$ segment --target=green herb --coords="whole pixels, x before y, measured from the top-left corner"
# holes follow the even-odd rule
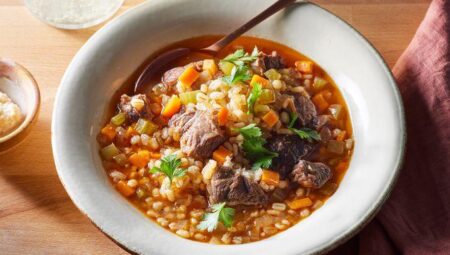
[[[234,66],[229,76],[226,76],[222,79],[228,84],[234,84],[238,82],[243,82],[247,81],[251,79],[251,77],[248,70],[248,67],[244,66]]]
[[[252,85],[252,89],[247,99],[247,101],[248,109],[247,114],[254,113],[254,106],[259,97],[261,96],[262,92],[262,85],[254,82]]]
[[[231,227],[233,222],[233,218],[235,213],[235,209],[229,207],[225,207],[226,203],[225,202],[217,204],[211,205],[212,212],[210,213],[205,213],[203,217],[203,219],[197,227],[198,229],[203,230],[207,230],[208,232],[212,232],[213,230],[217,228],[218,223],[221,222],[227,227]]]
[[[262,137],[262,133],[259,127],[254,124],[250,124],[247,126],[239,129],[239,133],[243,135],[244,139],[242,146],[247,158],[253,161],[252,169],[255,170],[261,168],[269,168],[272,162],[273,158],[278,156],[278,154],[270,151],[263,146],[267,141]]]
[[[305,128],[297,129],[293,127],[298,118],[297,114],[295,113],[291,113],[291,118],[290,122],[288,126],[289,129],[296,134],[302,139],[306,140],[309,142],[313,142],[313,140],[319,141],[321,140],[320,136],[317,131],[314,130],[309,128]]]
[[[180,177],[185,175],[185,173],[186,169],[178,168],[181,164],[181,160],[176,157],[176,155],[170,155],[161,159],[161,163],[160,168],[156,167],[153,167],[150,171],[151,173],[155,173],[160,172],[165,174],[170,180],[171,181],[176,177]]]
[[[255,47],[251,54],[251,56],[242,49],[239,49],[235,51],[235,52],[229,55],[222,60],[220,61],[228,62],[232,63],[237,66],[242,66],[246,64],[247,63],[255,61],[257,59],[259,51],[258,51],[257,47]]]

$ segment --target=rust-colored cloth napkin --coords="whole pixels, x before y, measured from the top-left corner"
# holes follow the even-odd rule
[[[450,0],[434,0],[416,34],[411,43],[395,65],[393,72],[402,95],[406,115],[407,135],[406,154],[404,164],[395,187],[389,198],[373,221],[369,224],[353,239],[334,250],[330,254],[415,254],[450,254]]]

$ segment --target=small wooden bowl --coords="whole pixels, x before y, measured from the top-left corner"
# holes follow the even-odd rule
[[[9,59],[0,58],[0,90],[8,95],[19,107],[24,117],[20,125],[7,134],[0,137],[0,153],[5,152],[24,140],[38,116],[38,112],[40,104],[40,92],[37,83],[31,74],[22,66]]]

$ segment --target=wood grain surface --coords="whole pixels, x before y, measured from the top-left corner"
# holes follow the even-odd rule
[[[40,85],[42,101],[38,122],[26,140],[14,149],[0,156],[0,254],[128,254],[98,230],[78,210],[72,203],[58,179],[53,161],[50,138],[51,116],[55,94],[64,71],[72,58],[83,44],[101,25],[86,30],[72,31],[60,30],[47,26],[31,16],[20,0],[0,0],[0,56],[11,58],[28,68]],[[411,39],[420,23],[429,4],[430,0],[317,0],[315,2],[335,13],[354,26],[373,43],[386,60],[391,68]],[[128,0],[118,13],[145,1],[145,0]]]

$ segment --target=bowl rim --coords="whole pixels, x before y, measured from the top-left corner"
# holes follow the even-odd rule
[[[307,1],[296,3],[299,4],[314,5],[327,13],[338,22],[344,23],[352,32],[371,52],[376,60],[380,65],[388,78],[394,97],[397,102],[395,111],[398,111],[399,119],[399,132],[400,138],[399,151],[395,160],[395,165],[392,169],[392,172],[386,180],[386,184],[380,194],[379,198],[375,200],[370,208],[346,230],[340,233],[339,235],[329,242],[316,247],[308,254],[321,254],[329,251],[335,248],[341,244],[347,241],[356,234],[367,224],[374,218],[381,208],[384,203],[389,197],[394,187],[397,180],[404,161],[405,150],[407,134],[406,129],[406,125],[403,102],[400,92],[392,72],[379,52],[370,41],[350,24],[330,11],[312,2]],[[136,247],[129,247],[118,238],[113,237],[113,235],[107,232],[94,222],[85,210],[75,203],[76,200],[68,190],[60,174],[59,160],[56,156],[55,141],[55,120],[56,113],[54,109],[52,119],[52,146],[55,157],[55,163],[59,178],[64,187],[77,208],[106,236],[119,246],[129,252],[135,254],[139,254],[139,249]],[[113,24],[117,23],[125,17],[132,15],[134,11],[142,9],[150,2],[145,2],[127,10],[100,29],[87,41],[97,37],[99,31],[103,31]],[[54,105],[56,105],[61,95],[61,89],[58,89]],[[68,75],[67,70],[60,83],[64,83]],[[69,65],[70,66],[74,62],[75,56]],[[82,51],[86,44],[78,51]]]
[[[32,93],[36,102],[31,106],[31,111],[26,113],[25,117],[19,125],[10,132],[3,136],[0,136],[0,144],[4,143],[12,139],[21,133],[25,130],[30,126],[37,116],[40,106],[41,100],[39,87],[36,80],[31,73],[25,67],[18,63],[8,58],[0,58],[0,62],[3,62],[19,70],[14,72],[22,72],[25,76],[32,84]]]

